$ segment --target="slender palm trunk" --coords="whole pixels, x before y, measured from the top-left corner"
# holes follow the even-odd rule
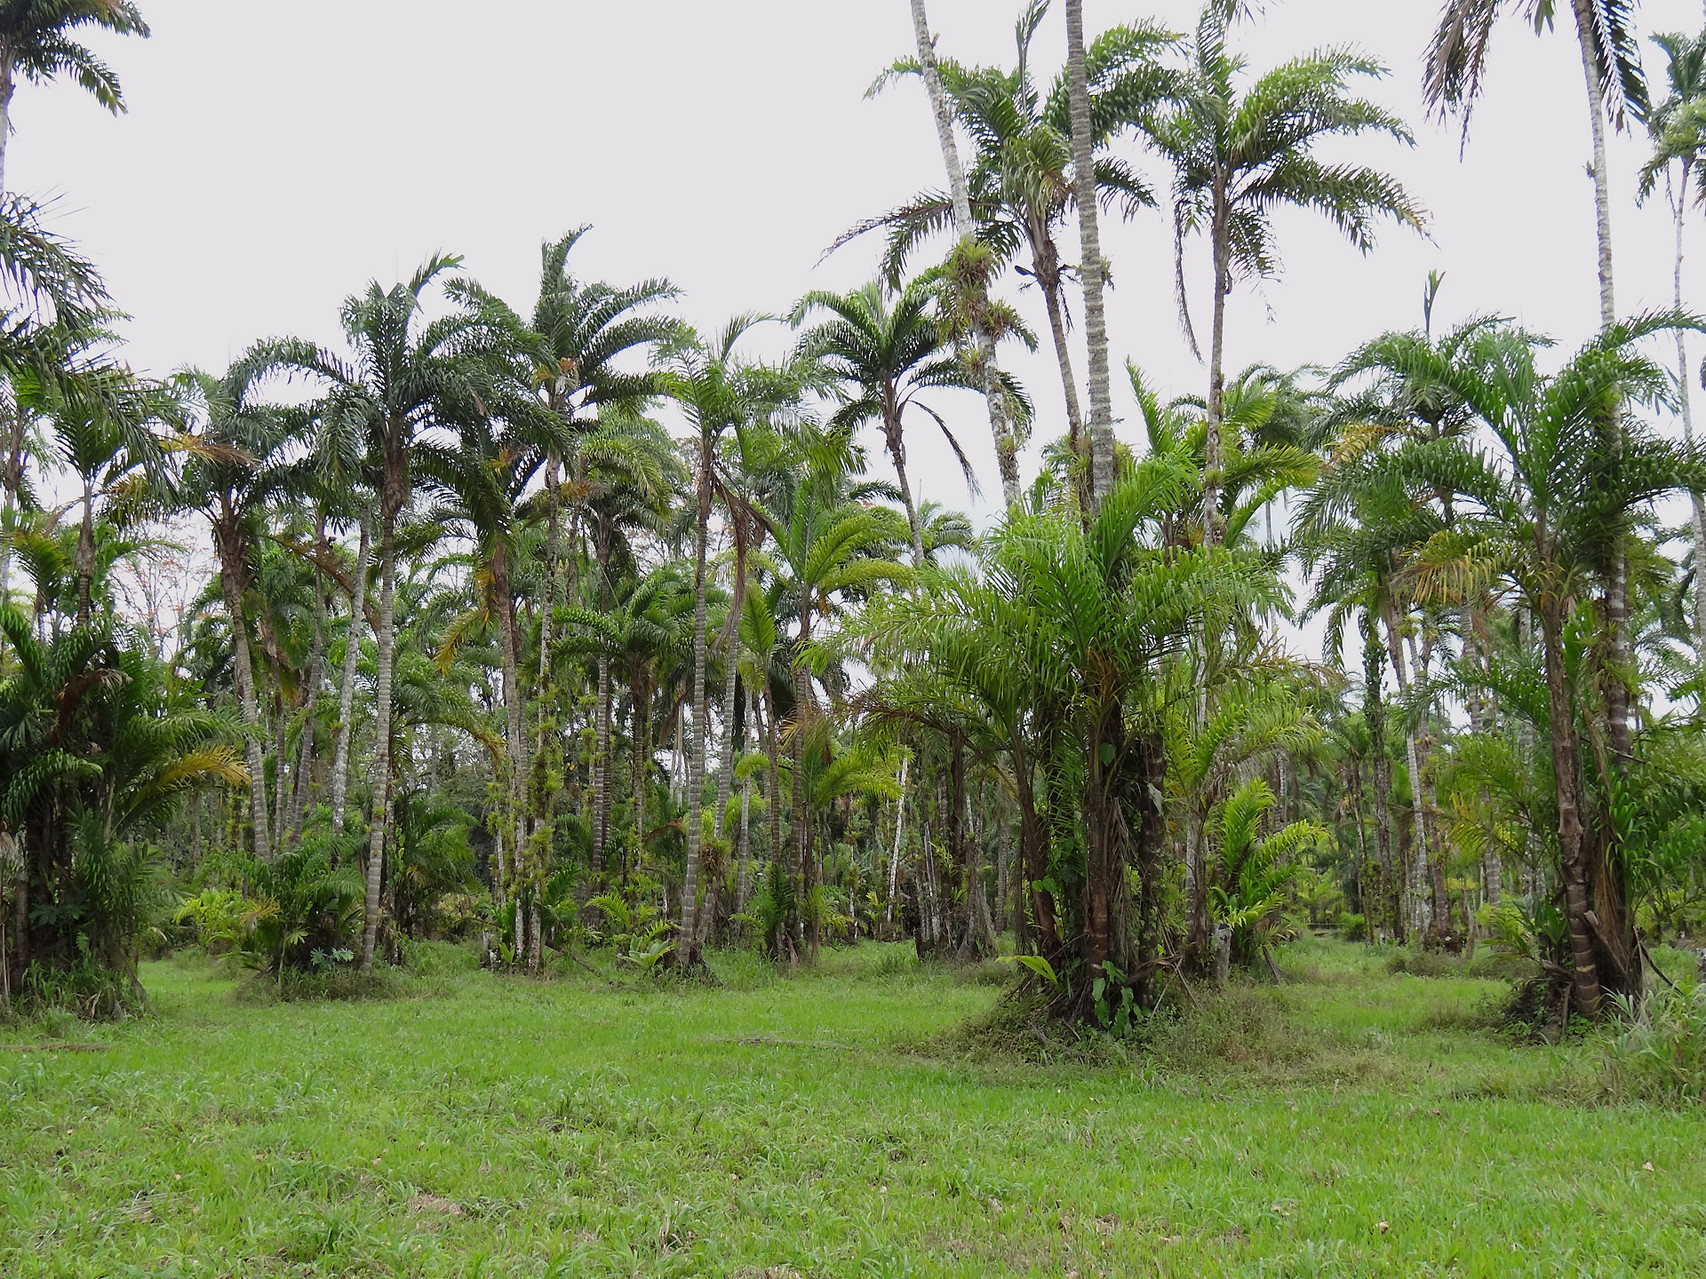
[[[1597,1017],[1600,999],[1599,978],[1589,919],[1591,912],[1588,896],[1588,854],[1578,798],[1574,715],[1567,680],[1561,609],[1554,595],[1542,601],[1541,612],[1556,799],[1559,819],[1560,862],[1573,964],[1572,979],[1577,1011],[1590,1018]]]
[[[340,689],[338,721],[335,738],[331,783],[332,788],[331,807],[332,830],[335,835],[342,835],[350,772],[350,750],[353,722],[353,702],[360,647],[361,628],[365,621],[366,586],[371,554],[370,523],[364,515],[360,522],[360,538],[351,603],[351,609]]]
[[[1072,363],[1071,349],[1068,337],[1058,248],[1045,229],[1040,236],[1033,232],[1031,237],[1034,274],[1042,290],[1063,389],[1070,444],[1074,455],[1081,455],[1085,446],[1082,411]]]
[[[1230,279],[1230,235],[1224,173],[1216,173],[1212,229],[1213,303],[1204,473],[1204,543],[1219,546],[1223,537],[1220,508],[1221,490],[1225,467],[1223,433],[1224,411],[1224,360],[1226,309]]]
[[[506,730],[510,774],[508,792],[509,811],[504,824],[503,839],[509,842],[512,853],[513,890],[519,901],[523,895],[523,880],[528,870],[524,824],[528,778],[527,751],[522,727],[523,713],[514,607],[507,548],[500,536],[495,540],[491,563],[496,607],[499,616]],[[515,943],[519,955],[525,948],[526,937],[523,917],[517,914]]]
[[[16,87],[16,59],[10,51],[0,52],[0,197],[7,192],[5,166],[10,133],[10,110]]]
[[[885,911],[885,923],[892,926],[894,904],[898,883],[898,875],[904,830],[908,775],[910,764],[910,756],[903,756],[899,782],[900,793],[896,803],[896,826],[888,876],[888,888]]]
[[[1428,934],[1432,913],[1429,897],[1430,869],[1429,839],[1426,825],[1421,753],[1415,726],[1407,723],[1405,727],[1406,762],[1410,775],[1412,819],[1412,854],[1406,888],[1406,922],[1412,941],[1420,943]],[[1391,661],[1401,698],[1407,698],[1410,686],[1403,654],[1403,642],[1394,610],[1388,610],[1386,620]]]
[[[722,839],[726,812],[731,793],[736,750],[735,735],[736,705],[739,694],[738,669],[738,648],[735,635],[731,633],[727,638],[725,649],[725,670],[722,732],[721,736],[716,807],[713,814],[715,838]]]
[[[633,864],[637,866],[641,858],[646,827],[645,796],[646,771],[650,753],[644,707],[648,696],[643,674],[636,670],[631,681],[630,692],[632,703],[630,715],[631,747],[631,812]],[[629,867],[625,864],[623,868],[623,879],[625,883]]]
[[[1404,927],[1403,915],[1397,906],[1399,887],[1395,882],[1394,837],[1390,798],[1392,782],[1390,760],[1387,748],[1385,705],[1382,686],[1385,661],[1379,638],[1378,623],[1370,616],[1364,623],[1364,716],[1370,734],[1372,777],[1375,796],[1377,850],[1382,880],[1382,898],[1379,913],[1388,918],[1395,932],[1402,936]]]
[[[595,738],[593,768],[592,867],[595,877],[603,874],[609,825],[611,756],[612,682],[609,655],[600,652],[596,659],[597,703],[595,711]],[[598,589],[601,606],[608,613],[612,603],[609,573],[610,547],[609,518],[599,515],[595,546],[599,577]]]
[[[775,861],[783,855],[781,832],[779,736],[777,729],[773,691],[766,670],[763,691],[764,724],[763,728],[768,760],[766,790],[768,825],[767,860]],[[787,932],[790,940],[793,934],[794,919],[791,915],[787,923]]]
[[[93,489],[86,478],[83,484],[82,515],[74,560],[78,605],[77,626],[88,626],[92,618],[92,582],[95,566],[95,534],[92,510],[93,504]]]
[[[1084,286],[1090,411],[1087,427],[1093,498],[1098,503],[1112,490],[1115,480],[1115,457],[1109,367],[1109,344],[1104,306],[1105,267],[1100,250],[1094,157],[1095,144],[1087,70],[1082,0],[1065,0],[1068,54],[1067,77],[1071,119],[1075,192],[1082,244],[1080,273]]]
[[[1706,670],[1706,499],[1697,491],[1691,494],[1694,525],[1694,633],[1697,664]],[[1693,166],[1685,160],[1675,196],[1674,308],[1680,313],[1683,308],[1683,284],[1685,216]],[[1685,330],[1678,328],[1675,332],[1677,351],[1677,380],[1680,412],[1686,445],[1692,450],[1694,441],[1691,400],[1691,376]]]
[[[688,747],[687,772],[688,808],[687,851],[677,949],[677,964],[684,968],[695,967],[699,961],[696,921],[698,883],[702,852],[703,771],[705,759],[706,725],[704,721],[707,651],[707,557],[711,503],[712,438],[708,430],[702,437],[695,543],[695,578],[692,705],[693,711],[692,739]]]
[[[262,729],[256,694],[254,675],[242,603],[243,588],[241,550],[234,542],[234,536],[229,530],[215,529],[219,552],[221,584],[231,625],[233,662],[238,695],[245,728],[245,758],[250,777],[251,818],[253,825],[253,847],[257,858],[266,859],[271,854],[261,736]]]
[[[387,494],[383,519],[380,550],[381,586],[376,675],[375,755],[371,775],[373,792],[364,909],[364,928],[359,970],[371,972],[377,942],[391,766],[391,740],[392,680],[394,656],[395,562],[395,525],[397,508]]]
[[[750,822],[751,780],[749,775],[743,779],[741,798],[739,833],[737,888],[735,911],[738,915],[744,912],[749,897],[750,877]]]
[[[313,638],[307,679],[308,686],[290,809],[290,844],[294,846],[300,842],[313,766],[316,722],[320,689],[324,676],[326,600],[323,576],[317,563],[314,572]],[[316,541],[316,558],[327,555],[324,512],[317,520]]]
[[[1591,170],[1595,196],[1598,277],[1602,329],[1609,330],[1617,320],[1614,283],[1606,103],[1597,65],[1598,25],[1594,0],[1572,0],[1587,92],[1593,149]],[[1602,673],[1608,740],[1620,762],[1629,761],[1633,753],[1630,725],[1630,694],[1622,672],[1631,667],[1627,550],[1620,537],[1612,549],[1605,580],[1605,605],[1611,670]],[[1623,432],[1620,417],[1613,429]]]
[[[920,521],[908,475],[903,431],[898,408],[892,404],[893,396],[891,387],[888,398],[892,401],[885,409],[884,433],[886,445],[896,472],[898,486],[908,521],[914,568],[921,570],[925,562],[925,552]]]
[[[955,232],[962,246],[973,240],[975,229],[966,174],[960,159],[954,134],[952,109],[942,84],[933,38],[930,33],[925,0],[910,0],[920,65],[931,105],[952,195]],[[1006,395],[997,362],[994,338],[982,320],[985,288],[981,287],[970,301],[976,357],[983,384],[1006,505],[1011,508],[1020,501],[1016,440],[1008,412]]]

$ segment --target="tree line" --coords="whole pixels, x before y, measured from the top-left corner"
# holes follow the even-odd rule
[[[1328,157],[1415,137],[1367,92],[1387,69],[1358,50],[1330,48],[1250,70],[1251,5],[1209,0],[1188,32],[1135,21],[1087,38],[1079,2],[1065,2],[1066,66],[1035,65],[1049,0],[1022,7],[1010,65],[968,66],[939,53],[923,0],[910,0],[916,47],[876,78],[872,93],[921,82],[942,150],[945,183],[850,229],[833,248],[882,243],[873,281],[696,331],[668,280],[605,284],[574,266],[585,228],[544,244],[532,298],[500,298],[446,255],[341,304],[341,344],[264,338],[225,369],[146,380],[127,368],[99,273],[21,196],[0,207],[6,454],[0,573],[0,811],[6,996],[64,990],[114,1006],[135,995],[140,949],[190,938],[274,975],[403,958],[413,937],[478,937],[489,963],[538,972],[555,952],[605,945],[638,969],[700,970],[708,946],[751,945],[790,965],[860,937],[909,938],[925,957],[1017,957],[1054,1013],[1126,1033],[1178,984],[1270,961],[1274,944],[1310,925],[1426,948],[1498,943],[1528,957],[1557,1016],[1640,996],[1648,940],[1698,925],[1706,752],[1698,712],[1706,650],[1706,470],[1694,449],[1683,247],[1702,194],[1706,35],[1655,35],[1668,70],[1662,94],[1648,92],[1632,0],[1573,3],[1592,147],[1601,313],[1597,335],[1574,352],[1498,316],[1436,326],[1437,275],[1414,331],[1379,334],[1320,370],[1227,369],[1226,319],[1243,286],[1278,273],[1280,211],[1313,212],[1366,254],[1381,230],[1423,231],[1422,203],[1380,167]],[[1125,364],[1138,418],[1115,430],[1102,221],[1168,219],[1180,324],[1206,369],[1195,392]],[[1615,306],[1607,130],[1642,128],[1653,142],[1640,192],[1670,200],[1677,234],[1674,307],[1626,317]],[[0,110],[18,82],[70,74],[114,110],[124,101],[113,73],[74,40],[82,26],[146,35],[140,13],[118,0],[0,5]],[[908,457],[916,431],[939,432],[976,485],[949,413],[971,396],[986,406],[1004,512],[987,532],[922,495]],[[1426,54],[1425,100],[1464,128],[1489,79],[1495,0],[1449,0]],[[191,582],[179,619],[126,584],[163,563]],[[1050,345],[1060,385],[1026,388],[1003,364],[1005,350]],[[1046,336],[1008,296],[1016,277],[1037,287]],[[760,325],[789,331],[785,356],[753,355]],[[1297,652],[1295,622],[1324,626],[1321,654]],[[205,581],[184,561],[194,537],[212,548]],[[1023,449],[1041,429],[1040,465],[1022,475]],[[1558,15],[1516,5],[1544,34]],[[1691,525],[1663,522],[1689,496]]]

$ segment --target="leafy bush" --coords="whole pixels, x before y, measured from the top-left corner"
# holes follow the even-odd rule
[[[364,905],[365,883],[356,867],[334,865],[327,841],[306,844],[267,863],[249,855],[229,852],[208,858],[209,874],[246,885],[247,891],[213,887],[183,902],[178,917],[195,923],[203,944],[213,954],[234,954],[249,967],[268,972],[281,981],[286,970],[300,972],[326,968],[339,952],[349,950]]]
[[[657,909],[645,900],[632,906],[619,894],[611,893],[592,898],[588,905],[603,914],[606,926],[603,935],[615,950],[618,960],[634,965],[644,971],[652,971],[675,947],[670,935],[673,926],[668,920],[657,919]]]

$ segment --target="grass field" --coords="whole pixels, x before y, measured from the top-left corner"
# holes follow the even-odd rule
[[[920,973],[904,949],[872,946],[828,956],[821,972],[783,980],[742,955],[719,958],[719,989],[613,985],[581,970],[547,983],[461,971],[415,979],[403,997],[385,1002],[257,1005],[234,997],[238,980],[195,959],[148,966],[153,1013],[120,1026],[17,1026],[0,1033],[13,1046],[57,1030],[109,1051],[0,1052],[0,1274],[7,1276],[577,1276],[1608,1275],[1706,1273],[1706,1115],[1601,1103],[1595,1046],[1511,1047],[1481,1027],[1476,1012],[1503,984],[1460,977],[1396,976],[1358,947],[1309,941],[1285,957],[1286,986],[1239,988],[1158,1034],[1154,1051],[1100,1064],[1023,1062],[962,1029],[1001,998],[986,973]]]

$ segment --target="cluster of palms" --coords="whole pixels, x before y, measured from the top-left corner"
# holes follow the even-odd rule
[[[222,373],[138,379],[118,359],[101,282],[21,201],[0,209],[0,266],[11,292],[0,347],[9,413],[0,584],[0,824],[10,984],[34,964],[131,966],[160,855],[198,882],[188,913],[279,972],[348,949],[365,970],[402,934],[481,932],[498,961],[538,970],[551,949],[603,939],[636,963],[698,967],[707,946],[737,939],[801,961],[831,938],[911,935],[921,955],[991,957],[1007,930],[1059,1012],[1124,1031],[1176,980],[1263,958],[1303,915],[1419,945],[1456,945],[1491,931],[1535,958],[1578,1012],[1641,988],[1644,931],[1693,923],[1706,752],[1696,715],[1706,641],[1706,515],[1682,536],[1658,523],[1663,498],[1706,488],[1692,445],[1681,244],[1705,176],[1706,40],[1667,35],[1671,96],[1649,110],[1623,3],[1575,4],[1596,156],[1603,328],[1565,361],[1544,337],[1492,318],[1434,332],[1435,280],[1421,330],[1375,338],[1323,375],[1224,370],[1227,309],[1239,284],[1277,271],[1276,211],[1314,209],[1366,253],[1380,221],[1421,227],[1416,201],[1380,170],[1319,157],[1329,139],[1411,140],[1404,123],[1350,88],[1385,71],[1357,53],[1330,49],[1251,75],[1234,47],[1250,5],[1208,0],[1189,33],[1132,23],[1087,40],[1078,0],[1065,3],[1068,65],[1045,86],[1032,63],[1048,0],[1024,7],[1011,70],[939,57],[922,0],[911,0],[918,49],[883,77],[922,79],[937,121],[948,184],[854,230],[887,233],[880,280],[846,293],[808,292],[782,320],[739,317],[708,337],[684,324],[666,281],[613,287],[570,269],[581,231],[545,245],[536,298],[511,306],[439,256],[394,288],[373,284],[341,307],[342,346],[263,340]],[[1187,254],[1200,235],[1210,270],[1203,393],[1170,400],[1129,364],[1141,436],[1115,436],[1099,218],[1144,215],[1168,186],[1179,318],[1195,347]],[[1648,194],[1667,182],[1678,224],[1677,310],[1621,320],[1613,302],[1606,128],[1649,125]],[[967,393],[987,404],[1006,514],[987,535],[920,496],[908,449],[918,428],[939,432],[976,482],[945,413]],[[117,83],[66,34],[87,23],[144,31],[128,5],[0,5],[0,108],[15,78],[72,69],[113,107]],[[1038,288],[1061,378],[1061,435],[1026,488],[1019,449],[1046,412],[999,363],[1004,341],[1034,341],[1019,309],[999,297],[1010,272]],[[1464,116],[1481,90],[1497,0],[1451,0],[1428,56],[1429,101]],[[216,565],[181,626],[125,603],[123,573],[201,523]],[[1282,638],[1300,615],[1326,618],[1324,660],[1298,659]],[[791,325],[786,358],[749,357],[755,325]],[[1666,444],[1642,416],[1679,401],[1687,442]],[[1073,286],[1082,285],[1085,395],[1073,346]],[[893,484],[867,474],[866,432],[893,468]],[[1674,373],[1646,351],[1664,333],[1678,335]]]

